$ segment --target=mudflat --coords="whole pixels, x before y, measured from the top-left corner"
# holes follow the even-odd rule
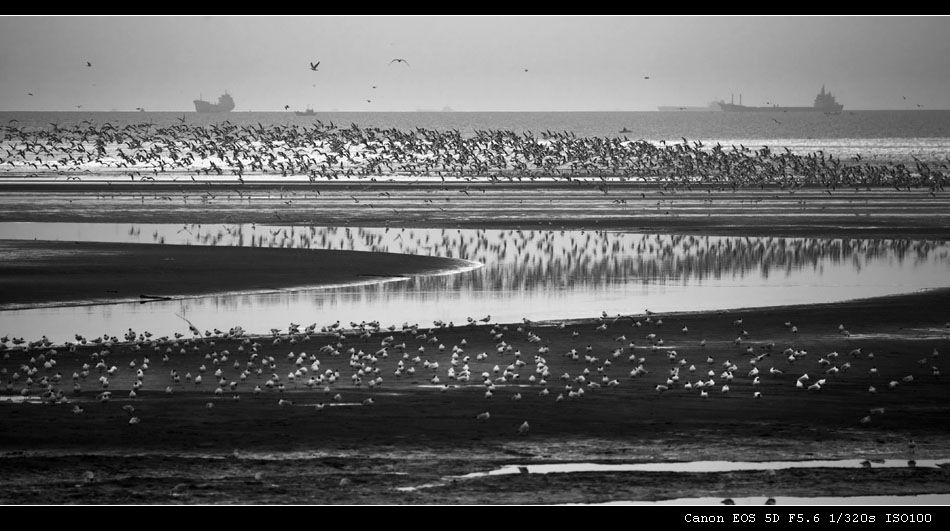
[[[7,379],[23,364],[57,362],[33,375],[32,388],[19,378],[0,407],[0,447],[5,473],[0,483],[5,503],[553,503],[651,500],[705,496],[792,496],[945,493],[947,473],[940,467],[874,468],[878,459],[947,459],[950,390],[939,374],[950,334],[947,316],[934,308],[950,308],[950,291],[938,291],[834,304],[684,314],[616,316],[573,323],[484,323],[442,328],[293,332],[243,338],[239,332],[185,334],[180,337],[43,347],[7,347],[2,365]],[[858,469],[823,468],[712,473],[626,472],[503,475],[461,479],[457,476],[512,465],[567,462],[649,462],[810,460],[814,459],[863,459],[869,466]],[[42,399],[38,381],[44,377],[64,397]],[[471,376],[466,383],[457,378],[466,365]],[[22,388],[33,399],[19,402]]]
[[[588,503],[704,497],[769,497],[948,494],[946,466],[949,455],[950,397],[944,360],[950,347],[950,290],[931,291],[839,303],[692,313],[613,315],[568,322],[476,322],[458,327],[419,325],[389,329],[367,322],[307,328],[306,316],[279,333],[261,334],[252,323],[229,331],[182,330],[179,337],[150,337],[142,330],[48,346],[35,338],[4,338],[0,408],[0,503],[64,503]],[[488,188],[483,199],[471,200],[478,189],[418,187],[400,191],[379,189],[268,190],[187,198],[196,189],[154,200],[141,190],[4,193],[2,220],[166,222],[171,214],[180,222],[423,226],[540,227],[799,236],[947,238],[943,197],[919,192],[719,191],[632,190],[625,204],[614,193]],[[353,277],[352,264],[363,263],[360,274],[398,275],[453,265],[419,257],[340,255],[315,264],[313,251],[208,248],[197,251],[166,246],[9,242],[40,263],[39,275],[55,288],[55,255],[87,245],[96,250],[64,268],[89,279],[89,291],[113,289],[123,265],[102,276],[103,252],[117,253],[140,278],[153,277],[146,262],[176,255],[190,267],[171,281],[177,295],[212,281],[217,289],[249,289],[246,266],[274,276],[256,286]],[[464,476],[501,467],[559,463],[669,463],[707,461],[762,462],[762,470],[727,472],[589,472]],[[809,461],[818,459],[858,459],[865,465],[853,468],[820,467],[768,470],[767,461]],[[145,290],[137,279],[125,282],[133,298]],[[900,460],[905,466],[879,467],[883,459]]]

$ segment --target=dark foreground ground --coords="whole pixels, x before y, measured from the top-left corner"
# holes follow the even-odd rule
[[[950,442],[950,388],[940,372],[950,345],[950,290],[846,303],[693,314],[620,316],[575,323],[483,324],[447,328],[369,332],[290,334],[242,339],[184,333],[183,338],[65,347],[6,348],[2,363],[4,383],[20,372],[9,393],[41,396],[41,378],[66,396],[59,404],[0,402],[0,503],[568,503],[701,497],[868,495],[950,492],[945,468],[874,468],[874,459],[946,459]],[[454,476],[491,470],[503,465],[566,462],[630,462],[811,460],[820,458],[872,460],[870,468],[703,473],[628,473],[523,474],[452,480]],[[706,399],[683,384],[714,378]],[[272,356],[273,364],[241,381],[240,373]],[[510,372],[487,399],[481,373],[495,380]],[[450,366],[459,374],[466,362],[472,375],[467,383],[448,377]],[[802,374],[810,375],[805,387],[824,378],[820,391],[795,387]],[[339,373],[337,381],[306,385],[311,376]],[[102,403],[100,376],[107,376],[112,399]],[[38,367],[28,388],[21,366]],[[129,397],[140,368],[144,373],[135,398]],[[90,365],[88,376],[77,375],[78,392],[73,391],[73,374]],[[722,375],[726,363],[736,366],[731,382]],[[680,367],[678,383],[667,384],[672,367]],[[400,361],[416,374],[394,375]],[[369,389],[376,368],[383,383]],[[365,366],[359,387],[351,378]],[[291,381],[289,375],[303,367],[309,370]],[[452,347],[462,348],[453,368]],[[785,348],[800,352],[793,363]],[[757,366],[760,384],[748,373]],[[638,365],[648,373],[629,376]],[[435,485],[407,492],[399,488]]]

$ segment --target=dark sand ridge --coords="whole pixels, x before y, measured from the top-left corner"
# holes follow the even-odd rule
[[[181,223],[253,223],[411,227],[561,229],[595,229],[719,235],[950,239],[950,195],[922,190],[865,189],[831,191],[820,187],[786,190],[775,188],[734,190],[708,186],[673,190],[643,185],[614,185],[607,194],[587,186],[528,183],[517,186],[477,183],[458,185],[368,182],[355,184],[263,186],[161,184],[5,187],[0,197],[0,221],[50,221],[167,223],[171,219]]]
[[[189,297],[226,292],[274,291],[293,288],[344,284],[435,273],[471,266],[471,262],[456,259],[386,253],[330,250],[267,249],[243,247],[220,247],[82,242],[0,240],[0,309],[23,308],[35,306],[147,299],[155,297]]]
[[[58,347],[54,369],[40,368],[33,380],[59,373],[70,404],[0,403],[0,450],[5,451],[0,489],[5,503],[547,503],[710,496],[848,495],[947,492],[946,471],[938,468],[811,470],[701,474],[638,473],[532,474],[459,481],[410,493],[395,490],[508,464],[571,461],[615,462],[848,458],[945,459],[950,443],[950,386],[932,370],[943,367],[950,344],[950,289],[834,304],[600,319],[569,324],[469,326],[410,332],[347,333],[345,339],[320,334],[256,338],[261,357],[273,356],[275,365],[241,383],[233,363],[247,364],[250,352],[238,353],[238,340],[207,337],[189,343],[111,346],[104,360],[118,369],[110,379],[111,402],[98,403],[100,370],[93,369],[74,396],[70,376],[83,363],[94,365],[104,346]],[[402,351],[393,346],[375,362],[385,383],[374,389],[353,384],[348,348],[373,354],[390,334],[411,356],[441,363],[436,371],[417,363],[415,375],[393,376]],[[420,387],[436,374],[446,383],[452,350],[465,339],[474,386],[446,390]],[[306,351],[321,361],[319,374],[331,368],[341,374],[328,393],[304,383],[315,371],[291,384],[287,375],[299,367],[287,354]],[[492,398],[485,398],[480,373],[517,362],[514,352],[521,351],[520,386],[497,384]],[[585,386],[585,396],[556,401],[557,394],[568,394],[560,374],[569,373],[574,391],[582,387],[572,380],[589,369],[588,381],[600,382],[605,359],[613,362],[603,373],[620,385]],[[10,373],[50,348],[11,352],[1,365]],[[668,359],[671,349],[689,363],[681,367],[682,381],[664,392],[656,391],[677,363]],[[712,368],[717,382],[705,400],[682,383],[697,380]],[[541,396],[533,357],[544,346],[550,394]],[[198,376],[200,364],[207,367],[202,385],[171,382],[170,369]],[[828,380],[819,392],[796,388],[795,380],[803,373]],[[286,391],[266,390],[256,397],[251,390],[275,373]],[[723,362],[737,364],[729,394],[721,392]],[[151,360],[136,399],[128,396],[146,354]],[[215,396],[217,368],[238,387]],[[764,373],[758,386],[752,385],[750,358],[772,352],[756,365]],[[648,373],[632,379],[630,353],[643,358]],[[305,452],[289,461],[267,461],[262,452]],[[317,403],[333,404],[336,392],[344,403],[359,404],[372,397],[374,404],[316,408]],[[794,363],[787,361],[784,348],[808,352]],[[342,356],[320,352],[320,346],[339,343]],[[124,405],[132,405],[140,422],[131,426]],[[528,420],[531,431],[521,436],[517,426]],[[834,375],[825,371],[846,363],[851,366]],[[588,344],[597,362],[584,361]],[[485,410],[492,414],[486,422],[475,418]],[[497,352],[501,340],[514,350]],[[564,356],[577,348],[579,360]],[[279,406],[281,397],[295,405]]]

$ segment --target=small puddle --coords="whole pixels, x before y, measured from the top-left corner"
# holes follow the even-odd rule
[[[458,476],[450,476],[440,482],[411,487],[402,487],[397,490],[408,492],[441,486],[451,481],[465,480],[491,476],[500,476],[516,474],[534,474],[596,472],[655,472],[678,473],[708,473],[779,470],[798,468],[906,468],[911,466],[907,460],[891,459],[870,461],[858,459],[840,460],[775,461],[759,462],[706,461],[684,462],[608,464],[592,463],[568,463],[525,465],[512,465],[485,472],[476,472]],[[950,465],[950,459],[929,459],[915,461],[914,466],[921,468],[944,467]]]
[[[950,494],[920,494],[918,495],[884,495],[862,496],[812,497],[777,496],[771,498],[776,506],[814,505],[950,505]],[[598,504],[564,504],[567,505],[713,505],[718,506],[722,505],[725,498],[701,497],[699,498],[683,498],[654,501],[615,501]],[[739,497],[731,499],[737,506],[764,506],[770,498],[766,497]],[[831,522],[831,515],[820,514],[819,519],[823,522]]]

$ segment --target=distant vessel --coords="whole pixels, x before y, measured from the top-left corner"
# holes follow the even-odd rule
[[[217,103],[213,104],[207,101],[200,99],[194,100],[196,112],[201,113],[209,113],[228,112],[234,109],[235,105],[233,98],[226,92],[220,96]]]
[[[298,116],[312,116],[316,114],[314,110],[313,109],[308,107],[305,111],[295,111],[295,115]]]
[[[785,107],[776,105],[759,107],[745,106],[741,104],[741,94],[739,104],[731,103],[720,103],[722,111],[731,112],[765,111],[778,112],[811,112],[840,113],[843,109],[843,104],[838,103],[830,92],[826,92],[823,85],[820,92],[816,97],[812,107]]]
[[[661,112],[717,112],[722,110],[721,106],[723,102],[721,101],[712,101],[706,107],[698,106],[659,106],[658,109]]]

